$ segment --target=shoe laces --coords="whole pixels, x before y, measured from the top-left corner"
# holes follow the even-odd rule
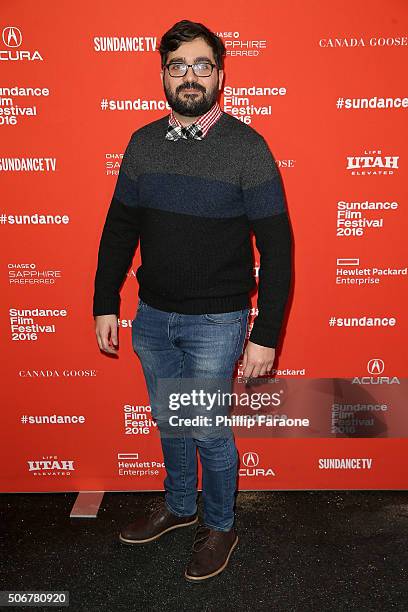
[[[195,536],[193,546],[193,551],[198,552],[205,547],[209,548],[214,550],[218,535],[217,530],[214,530],[204,525],[198,524],[196,528]],[[201,545],[202,546],[196,546]]]

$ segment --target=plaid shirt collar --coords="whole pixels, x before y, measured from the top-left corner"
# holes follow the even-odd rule
[[[196,121],[188,126],[184,127],[182,125],[176,118],[172,109],[169,117],[169,121],[166,133],[166,138],[172,140],[176,140],[179,138],[195,138],[200,140],[205,137],[208,131],[216,122],[222,114],[222,111],[217,100],[210,109]]]

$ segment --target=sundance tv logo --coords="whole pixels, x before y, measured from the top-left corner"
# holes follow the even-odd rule
[[[157,37],[141,36],[114,36],[110,37],[100,36],[93,37],[94,51],[99,52],[146,52],[156,51],[157,45]]]
[[[29,50],[20,50],[23,40],[22,31],[17,26],[5,26],[2,31],[2,42],[6,49],[0,49],[0,61],[43,61],[43,58],[38,50],[31,51]]]
[[[270,466],[266,467],[259,466],[260,458],[258,453],[251,451],[244,453],[242,457],[242,462],[244,467],[239,469],[239,475],[247,477],[267,477],[276,475]]]

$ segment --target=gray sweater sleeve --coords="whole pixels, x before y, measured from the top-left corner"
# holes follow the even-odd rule
[[[258,139],[250,148],[250,153],[243,174],[241,184],[246,213],[255,236],[256,245],[260,255],[260,261],[258,291],[258,315],[255,320],[250,336],[251,341],[262,346],[275,347],[278,342],[290,289],[292,260],[291,255],[292,240],[287,209],[282,180],[274,158],[264,138],[258,134]]]

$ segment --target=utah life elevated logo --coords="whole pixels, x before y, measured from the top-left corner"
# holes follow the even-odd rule
[[[39,460],[27,460],[29,473],[35,476],[51,477],[56,476],[70,476],[75,469],[74,466],[74,460],[70,460],[66,459],[62,460],[55,455],[43,456],[43,458]]]
[[[353,175],[387,175],[394,174],[395,171],[399,169],[398,163],[399,161],[399,156],[383,155],[381,150],[364,150],[363,155],[357,156],[346,156],[347,164],[346,169]]]
[[[24,50],[20,49],[23,39],[21,30],[15,26],[5,26],[2,31],[2,42],[6,49],[0,49],[0,61],[43,61],[43,58],[38,50],[30,51],[32,50]]]

